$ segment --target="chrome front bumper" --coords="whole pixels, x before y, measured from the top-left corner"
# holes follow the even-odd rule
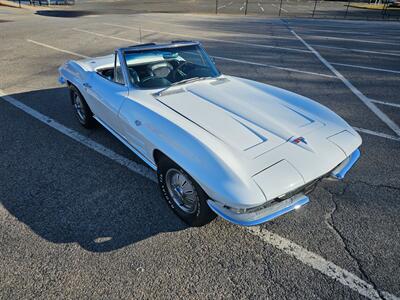
[[[217,214],[228,221],[238,225],[245,226],[252,226],[260,224],[271,220],[282,215],[299,208],[303,205],[309,202],[309,198],[303,194],[298,194],[294,196],[285,200],[279,202],[273,201],[266,207],[261,209],[254,212],[244,213],[237,213],[228,208],[223,205],[209,199],[207,202],[211,209]]]
[[[229,208],[224,205],[210,199],[207,202],[210,208],[217,214],[228,221],[241,226],[254,226],[271,220],[298,208],[309,202],[309,198],[304,194],[307,194],[307,185],[304,185],[301,190],[294,191],[296,194],[289,198],[284,200],[275,200],[268,202],[263,206],[255,210],[249,209],[249,211],[239,212]],[[357,149],[331,172],[314,181],[313,186],[321,179],[326,178],[343,179],[346,174],[358,160],[360,156],[360,151]]]
[[[356,163],[360,156],[360,150],[356,149],[353,153],[331,172],[330,176],[335,179],[339,179],[339,180],[343,179],[346,174],[353,166]]]

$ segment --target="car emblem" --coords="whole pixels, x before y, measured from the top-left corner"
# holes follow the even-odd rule
[[[291,142],[295,144],[298,144],[302,142],[303,143],[307,145],[308,144],[304,137],[300,137],[293,139]]]

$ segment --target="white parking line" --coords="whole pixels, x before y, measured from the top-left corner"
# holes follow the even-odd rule
[[[370,28],[375,31],[378,31],[386,33],[390,31],[391,33],[395,33],[398,28],[398,24],[393,23],[394,27],[390,24],[384,28],[384,24],[378,24],[381,26],[372,25],[369,27],[364,27],[365,21],[360,21],[363,25],[358,24],[353,21],[349,20],[338,20],[340,21],[332,20],[328,20],[304,19],[300,20],[299,18],[295,20],[287,20],[288,24],[292,27],[299,27],[311,29],[318,28],[322,28],[332,30],[335,28],[349,30],[349,29],[358,30],[362,30]],[[388,30],[387,27],[391,27]]]
[[[382,55],[395,56],[400,56],[400,52],[390,52],[380,51],[366,50],[355,48],[340,47],[334,46],[329,46],[317,44],[310,44],[310,45],[321,48],[331,49],[343,51],[347,51],[359,53]],[[249,43],[232,41],[223,39],[217,39],[202,37],[203,40],[208,40],[213,41],[231,43],[259,47],[275,48],[289,51],[304,52],[308,53],[311,51],[296,48],[286,47],[280,47]],[[245,33],[249,36],[256,36],[266,38],[278,39],[291,40],[297,40],[292,37],[276,36],[260,34],[251,33]],[[178,36],[187,37],[192,39],[195,36],[188,34],[182,34],[170,32],[162,32],[155,30],[146,29],[146,31],[152,32],[156,32],[165,34]],[[164,24],[183,27],[188,28],[198,28],[191,26],[176,24],[172,24],[165,22],[158,21],[146,20],[147,23]],[[125,28],[130,29],[138,29],[138,27],[121,25],[117,24],[109,23],[102,23],[110,26]]]
[[[347,34],[362,35],[366,35],[370,36],[373,34],[369,33],[365,33],[353,31],[343,31],[333,30],[315,29],[295,26],[297,31],[297,28],[300,28],[300,30],[308,31],[323,32],[331,33],[342,34]]]
[[[89,58],[89,57],[78,53],[62,49],[49,45],[38,42],[33,40],[27,39],[28,42],[48,48],[61,52],[77,56],[83,58]]]
[[[61,124],[55,120],[39,112],[24,104],[18,100],[6,94],[4,91],[0,90],[0,97],[12,105],[23,111],[41,122],[51,127],[61,133],[67,136],[93,150],[109,158],[123,166],[124,166],[138,174],[155,182],[157,182],[156,176],[152,170],[145,166],[137,163],[128,159],[123,156],[83,135],[72,129],[65,126]]]
[[[335,33],[339,35],[344,34],[351,34],[356,36],[360,35],[364,35],[373,38],[377,38],[384,39],[386,38],[392,40],[390,41],[399,40],[399,38],[395,36],[389,35],[372,33],[354,32],[338,30],[322,30],[314,29],[308,28],[310,29],[300,29],[300,31],[303,31],[302,34],[308,34],[304,32],[318,32]],[[395,45],[399,45],[398,43]]]
[[[394,136],[379,132],[374,131],[367,129],[357,127],[353,127],[356,131],[370,135],[371,135],[388,139],[396,141],[400,141],[400,137],[398,137]]]
[[[399,74],[400,74],[400,71],[387,69],[378,68],[370,67],[363,66],[350,64],[338,63],[331,63],[332,65],[345,66],[343,67],[357,68],[361,69],[377,71],[384,72]]]
[[[223,57],[217,56],[213,56],[214,58],[227,61],[258,66],[282,70],[286,71],[299,73],[311,75],[316,76],[331,78],[336,78],[335,76],[331,75],[312,72],[295,69],[266,64],[253,62],[245,60],[234,59]],[[75,28],[71,29],[89,34],[99,35],[98,34],[98,33],[86,30],[80,30]],[[101,34],[102,37],[119,40],[120,38],[113,36]],[[128,39],[123,40],[131,42],[135,43],[139,43],[137,41]]]
[[[370,99],[370,101],[376,103],[389,106],[396,107],[396,108],[400,108],[400,104],[393,103],[389,102],[382,101],[373,99]]]
[[[226,8],[232,5],[233,3],[233,1],[232,1],[227,4],[222,5],[217,8],[218,10],[224,8]]]
[[[392,140],[400,141],[400,138],[383,133],[377,132],[367,129],[352,127],[357,131],[376,136]],[[72,52],[62,49],[57,48],[50,45],[45,44],[33,41],[36,44],[53,50],[75,55],[79,57],[83,57],[88,58],[88,56],[84,56],[84,55]],[[272,66],[268,65],[255,63],[251,62],[247,62],[239,60],[231,59],[223,57],[215,57],[215,58],[223,60],[247,64],[253,64],[258,65],[263,67],[278,68],[280,69],[281,67]],[[303,73],[305,72],[291,69],[287,69],[287,71],[299,72]],[[331,75],[322,75],[331,77],[336,78],[335,76]],[[321,76],[321,74],[318,75]]]
[[[247,37],[258,37],[275,39],[292,40],[296,40],[296,39],[290,36],[270,35],[264,34],[252,33],[244,32],[246,33],[241,33],[243,34]],[[160,21],[148,20],[148,19],[143,22],[144,23],[148,23],[165,25],[176,26],[185,28],[189,28],[198,30],[203,28],[195,27],[196,26],[178,24]],[[232,35],[232,32],[228,31],[211,31],[207,29],[208,32],[215,33],[222,33],[226,35]],[[104,24],[112,26],[125,26],[123,25],[107,23],[102,23]],[[175,35],[175,33],[169,32],[166,34]],[[295,49],[297,48],[286,47],[289,49]],[[311,52],[307,50],[303,50],[301,51],[309,52]],[[126,28],[137,28],[135,27],[129,27],[129,26]],[[251,45],[253,44],[251,43],[245,43]],[[222,40],[220,39],[212,39],[215,40]],[[233,35],[237,37],[237,34]],[[189,35],[184,35],[187,36]]]
[[[253,62],[245,60],[242,60],[229,58],[217,56],[212,56],[216,59],[239,63],[252,65],[257,66],[270,68],[282,70],[292,72],[300,73],[317,76],[329,78],[335,78],[336,80],[336,76],[332,75],[318,73],[305,71],[289,68],[266,64]]]
[[[289,240],[258,226],[256,227],[246,228],[247,231],[258,237],[263,241],[291,256],[308,266],[318,271],[328,277],[370,299],[381,299],[379,293],[384,294],[387,299],[396,299],[396,296],[384,291],[378,291],[369,283],[361,279],[357,276],[316,254],[304,248]],[[72,129],[64,126],[53,119],[31,108],[0,90],[0,97],[10,104],[28,114],[39,121],[102,155],[127,168],[133,172],[151,180],[157,182],[156,176],[152,170],[140,164],[134,162],[116,153],[112,150],[100,144]]]
[[[290,68],[286,68],[274,66],[258,63],[252,63],[247,61],[231,59],[233,61],[268,67],[285,70],[304,73],[314,75],[334,78],[335,76],[328,75],[312,72],[302,71]],[[331,63],[334,65],[338,65],[355,68],[365,69],[384,72],[396,73],[400,73],[400,71],[368,67],[356,65],[335,63]],[[139,41],[128,39],[120,38],[113,36],[102,34],[96,32],[74,28],[72,30],[78,31],[109,38],[113,39],[126,41],[139,43]],[[210,38],[201,38],[207,40],[211,40],[221,42],[236,43],[249,45],[246,43],[214,39]],[[121,25],[110,24],[108,23],[103,23],[112,26],[127,28],[132,29],[138,29],[140,28]],[[257,45],[258,46],[273,48],[281,48],[279,47],[271,46],[255,44],[248,44],[253,46]],[[145,29],[140,29],[143,31],[155,32],[162,33],[154,30]],[[179,34],[166,33],[166,34],[183,36],[187,36],[189,35]],[[296,51],[301,50],[298,52],[304,52],[311,53],[307,50],[296,49]],[[225,57],[220,59],[226,59]]]
[[[316,20],[313,20],[312,23],[308,23],[313,27],[309,27],[302,25],[296,25],[290,24],[296,29],[300,29],[297,31],[308,31],[323,32],[341,34],[350,34],[357,35],[375,36],[379,38],[387,38],[391,40],[400,40],[400,38],[396,36],[397,33],[395,29],[389,32],[385,28],[383,32],[380,28],[378,30],[381,32],[377,33],[377,28],[372,28],[375,32],[361,32],[366,29],[358,27],[354,28],[351,24],[345,24],[342,26],[338,26],[326,25],[330,28],[338,28],[337,30],[321,29],[314,29],[318,27],[323,28],[327,26],[315,23]],[[272,25],[274,26],[278,24],[273,21],[268,21],[260,17],[251,17],[236,16],[237,22],[244,21],[245,24],[249,20],[253,23],[258,23],[270,26]],[[177,26],[190,27],[194,26],[187,25],[177,24],[169,22],[155,21],[153,20],[149,21],[149,15],[143,15],[134,14],[133,17],[144,17],[143,22],[160,23]],[[198,19],[202,19],[209,20],[213,18],[212,16],[204,16],[194,15]],[[307,11],[311,13],[310,7],[304,6],[299,6],[296,4],[296,8],[300,7]],[[221,15],[220,18],[231,18],[235,16],[225,16]],[[174,19],[181,21],[185,21],[185,19]],[[290,21],[285,21],[289,24],[292,22]],[[349,31],[350,28],[356,31]],[[341,30],[345,27],[345,31]],[[323,20],[326,22],[328,20]]]
[[[273,46],[261,44],[248,43],[229,40],[219,39],[207,37],[200,37],[201,40],[204,40],[220,42],[250,46],[265,48],[272,49],[277,49],[297,52],[308,53],[311,52],[307,50],[294,48],[286,47]],[[187,38],[193,39],[193,35],[187,34],[175,33],[156,30],[147,29],[141,28],[142,31],[145,31],[149,32],[162,34],[166,35],[179,36]],[[107,23],[102,23],[109,26],[110,26],[129,29],[139,29],[139,27],[121,25],[117,24]],[[271,36],[271,37],[276,38],[276,37]]]
[[[380,41],[363,40],[351,38],[333,37],[323,36],[317,35],[313,35],[305,33],[304,35],[308,35],[306,36],[311,37],[317,38],[331,40],[338,40],[355,42],[364,43],[379,44],[392,45],[399,46],[399,43],[384,42]]]
[[[143,23],[145,22],[157,24],[163,24],[172,26],[176,26],[188,28],[194,28],[199,29],[198,27],[191,25],[185,25],[174,23],[161,21],[149,20],[149,18],[147,15],[144,20],[143,18]],[[357,34],[372,35],[369,33],[362,33],[345,31],[329,30],[324,30],[314,29],[301,27],[295,26],[298,28],[304,28],[302,29],[308,31],[325,32],[329,32],[339,34],[343,33],[352,34]],[[255,35],[264,36],[261,34],[255,34]],[[271,23],[268,23],[268,26],[271,26]],[[262,23],[265,24],[267,24],[263,21]],[[286,26],[284,29],[286,30]],[[134,16],[137,17],[137,15]],[[253,36],[254,33],[252,33]]]
[[[355,52],[371,54],[383,55],[392,56],[400,56],[400,52],[390,52],[376,51],[359,49],[342,47],[330,46],[323,45],[319,44],[308,44],[315,47],[322,48],[338,50],[344,51]]]
[[[105,37],[108,38],[109,36],[99,33],[85,30],[76,28],[72,28],[72,30],[80,32],[87,33],[101,37]],[[138,43],[140,43],[140,41],[128,39],[116,37],[113,36],[113,39],[124,41]]]
[[[247,228],[247,231],[258,237],[263,241],[282,251],[288,255],[293,257],[305,264],[320,272],[326,276],[337,281],[362,295],[370,299],[382,300],[380,293],[384,295],[386,299],[397,299],[397,297],[387,292],[381,291],[378,292],[370,283],[368,283],[357,276],[316,254],[305,249],[293,242],[259,226]]]
[[[283,8],[281,8],[274,4],[271,4],[271,5],[279,10],[283,11],[287,13],[288,13],[288,10],[287,10]]]
[[[132,43],[140,44],[140,41],[133,40],[129,39],[121,38],[115,36],[111,36],[95,32],[86,30],[84,30],[76,28],[72,28],[72,30],[79,32],[86,33],[91,35],[100,36],[106,38],[112,39],[119,40]]]
[[[339,72],[325,59],[312,47],[299,36],[295,31],[291,30],[291,31],[309,50],[313,52],[315,56],[343,82],[358,98],[390,128],[400,137],[400,127],[394,122],[385,114],[360,91],[349,81]]]

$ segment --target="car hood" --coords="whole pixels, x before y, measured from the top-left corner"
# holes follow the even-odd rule
[[[184,122],[186,130],[192,133],[201,140],[225,163],[224,167],[230,168],[248,185],[255,181],[268,201],[288,192],[298,188],[330,172],[350,155],[361,143],[361,137],[342,118],[324,106],[307,98],[273,86],[231,76],[224,76],[217,79],[200,81],[171,88],[160,94],[153,94],[157,100],[190,122]],[[205,138],[203,132],[211,136]],[[247,182],[249,175],[252,180]]]
[[[311,111],[303,109],[280,97],[259,89],[241,80],[231,77],[224,77],[217,80],[209,80],[192,83],[180,88],[172,89],[166,94],[156,98],[164,104],[210,133],[227,144],[238,150],[251,152],[251,149],[264,143],[263,151],[274,148],[281,144],[286,142],[293,138],[304,136],[327,125],[320,117]]]

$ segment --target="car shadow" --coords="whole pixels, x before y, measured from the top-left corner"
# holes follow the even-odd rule
[[[169,209],[160,194],[156,183],[133,172],[110,159],[75,141],[33,118],[4,101],[0,101],[1,109],[0,124],[1,128],[0,175],[2,182],[0,186],[0,202],[8,212],[42,238],[50,242],[59,244],[77,243],[83,248],[92,252],[107,252],[122,248],[162,233],[179,231],[188,228]],[[64,114],[76,123],[70,109],[70,104],[65,87],[15,94],[11,96],[32,108],[70,128],[69,124],[57,117]],[[88,136],[116,152],[132,155],[131,152],[119,149],[122,145],[99,125],[91,134],[83,129],[73,129],[83,135]]]
[[[94,12],[85,10],[39,10],[34,13],[37,15],[48,17],[68,18],[77,18],[81,17],[95,14]]]

